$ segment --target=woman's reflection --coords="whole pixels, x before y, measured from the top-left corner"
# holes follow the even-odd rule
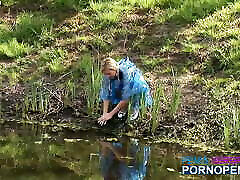
[[[148,146],[139,146],[137,141],[135,140],[126,140],[121,143],[122,142],[115,142],[113,143],[100,141],[100,161],[101,171],[104,178],[104,179],[109,180],[113,180],[117,179],[122,180],[139,180],[143,179],[146,175],[147,167],[147,163],[149,158],[150,152],[150,147]]]

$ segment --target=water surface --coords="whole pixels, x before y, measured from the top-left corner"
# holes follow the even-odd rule
[[[184,179],[238,179],[238,176],[193,176],[181,175],[181,162],[183,156],[197,156],[212,155],[194,151],[191,149],[187,149],[177,144],[162,143],[158,144],[152,144],[141,140],[125,137],[118,137],[107,134],[103,134],[92,131],[85,131],[74,132],[67,130],[63,130],[59,132],[53,132],[48,128],[41,128],[37,126],[29,125],[5,124],[0,126],[0,179],[7,180],[60,180],[91,179],[95,180],[106,179],[161,179],[165,180]]]

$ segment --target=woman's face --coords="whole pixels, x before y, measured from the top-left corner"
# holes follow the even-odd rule
[[[110,79],[114,79],[116,76],[116,70],[108,70],[110,69],[106,70],[102,73]]]

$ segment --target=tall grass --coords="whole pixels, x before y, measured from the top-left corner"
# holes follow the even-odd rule
[[[238,107],[231,105],[230,106],[224,107],[225,113],[224,130],[224,138],[225,146],[228,147],[235,147],[235,148],[240,146],[240,140],[239,142],[240,135],[239,130],[240,132],[240,112]]]
[[[12,33],[15,38],[19,41],[27,42],[31,44],[35,43],[33,42],[38,40],[41,39],[41,38],[43,31],[46,35],[45,31],[51,31],[53,24],[54,26],[54,21],[46,16],[40,13],[23,13],[19,15],[18,15],[16,20],[16,24],[13,28],[13,32]]]
[[[165,115],[162,112],[161,114],[161,110],[165,110],[172,119],[176,118],[177,110],[179,109],[181,101],[181,90],[178,84],[176,79],[175,78],[172,84],[172,90],[170,95],[168,97],[164,91],[163,85],[159,82],[157,85],[155,90],[153,94],[153,105],[151,110],[152,118],[152,122],[151,131],[153,134],[156,130],[158,126],[160,121],[160,117]]]
[[[34,113],[36,112],[38,113],[45,114],[48,112],[49,104],[49,92],[47,92],[44,88],[41,83],[35,82],[37,83],[33,83],[31,88],[29,92],[25,95],[23,104],[22,109],[22,117],[26,118],[29,111]]]
[[[44,46],[49,45],[52,43],[54,36],[52,29],[54,22],[53,20],[47,17],[47,16],[40,13],[22,13],[17,16],[16,20],[16,24],[12,25],[12,27],[2,24],[0,26],[0,55],[2,56],[6,56],[12,58],[14,58],[22,56],[32,51],[32,45],[42,45]]]
[[[170,115],[170,116],[174,118],[179,107],[181,102],[181,90],[179,85],[175,77],[174,78],[172,86],[172,96],[171,100],[168,105],[168,111]]]
[[[41,53],[39,58],[40,62],[39,63],[43,65],[45,65],[46,64],[48,68],[50,73],[60,73],[64,71],[65,69],[65,67],[63,63],[65,58],[67,57],[67,51],[61,48],[51,48],[53,49],[43,50]]]
[[[160,107],[165,103],[167,103],[167,101],[162,84],[158,83],[157,87],[156,88],[154,93],[153,94],[153,105],[151,110],[152,118],[152,122],[151,131],[153,134],[156,130],[159,124],[159,122],[161,114],[160,112],[163,107]]]
[[[71,99],[74,99],[76,95],[76,86],[74,81],[72,80],[68,80],[66,84],[67,90],[67,96],[69,97],[70,95]]]
[[[100,70],[100,66],[99,62],[95,63],[94,64],[94,59],[89,55],[87,54],[82,57],[80,63],[80,67],[85,74],[84,79],[85,77],[86,83],[86,87],[87,103],[87,107],[89,114],[93,115],[97,114],[98,111],[100,107],[99,106],[99,94],[101,85],[102,75],[101,71]]]

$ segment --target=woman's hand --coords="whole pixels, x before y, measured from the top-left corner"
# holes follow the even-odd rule
[[[110,120],[112,117],[113,116],[112,113],[105,113],[99,118],[98,119],[98,123],[102,126],[106,124],[108,120]]]

